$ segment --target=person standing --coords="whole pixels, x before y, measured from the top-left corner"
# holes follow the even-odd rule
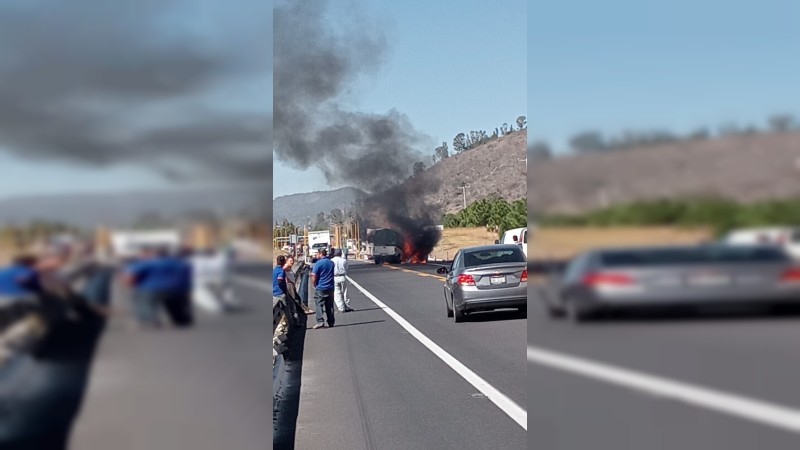
[[[33,293],[31,286],[35,284],[37,276],[35,270],[36,258],[29,255],[20,255],[14,259],[9,266],[0,269],[0,302],[4,301],[8,302],[21,297],[32,295]]]
[[[159,312],[160,307],[164,307],[175,325],[182,327],[190,326],[193,322],[191,313],[190,296],[192,281],[191,266],[179,256],[170,256],[167,249],[147,249],[141,260],[128,267],[127,283],[135,288],[135,300],[137,316],[141,325],[156,328],[160,327]]]
[[[288,292],[286,273],[284,267],[286,264],[286,257],[283,255],[278,255],[276,259],[276,264],[273,270],[273,302],[281,302],[285,304]]]
[[[334,264],[334,282],[335,286],[334,293],[334,299],[337,307],[340,312],[350,312],[354,311],[350,306],[350,300],[347,289],[348,285],[348,282],[346,277],[348,273],[348,262],[342,255],[342,249],[337,249],[332,260]]]
[[[319,329],[325,327],[325,322],[323,318],[323,309],[327,317],[327,323],[328,327],[333,327],[335,322],[333,306],[334,282],[334,273],[335,267],[333,261],[327,257],[327,250],[320,249],[318,255],[318,259],[313,268],[311,276],[313,285],[315,289],[316,311],[316,323],[312,329]]]
[[[287,283],[287,291],[291,297],[301,308],[306,315],[314,314],[314,311],[308,308],[307,302],[304,302],[300,293],[300,287],[298,286],[303,284],[297,282],[297,278],[302,277],[300,273],[295,274],[293,270],[295,259],[293,256],[288,256],[284,267]]]

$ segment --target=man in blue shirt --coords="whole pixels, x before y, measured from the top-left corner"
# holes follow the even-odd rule
[[[286,263],[286,258],[283,254],[276,257],[276,265],[273,270],[273,297],[274,301],[286,302],[286,297],[288,290],[286,282],[286,275],[284,267]]]
[[[0,302],[9,301],[18,298],[33,294],[35,288],[37,277],[35,269],[36,258],[27,256],[21,256],[14,259],[12,264],[4,268],[0,269]]]
[[[175,325],[180,326],[188,326],[192,324],[191,307],[187,293],[190,289],[191,283],[191,266],[180,257],[170,255],[166,249],[145,249],[142,259],[131,265],[128,270],[128,283],[134,287],[137,318],[143,326],[160,327],[159,312],[160,307],[164,307]]]
[[[312,282],[315,288],[316,312],[316,324],[313,329],[322,329],[325,325],[322,312],[324,308],[327,320],[328,327],[333,327],[335,322],[333,306],[334,300],[334,275],[335,265],[333,261],[327,257],[327,250],[323,248],[318,251],[319,259],[314,265],[312,272]]]

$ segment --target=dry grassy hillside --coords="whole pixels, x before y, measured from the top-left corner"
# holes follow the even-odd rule
[[[695,244],[711,238],[713,235],[710,230],[698,229],[679,229],[667,227],[643,227],[629,228],[621,227],[619,228],[545,228],[536,230],[532,237],[529,258],[534,259],[565,259],[587,250],[596,248],[622,246],[639,246],[685,244]]]
[[[800,133],[774,133],[763,135],[737,136],[655,146],[648,148],[567,157],[533,163],[529,179],[529,208],[540,211],[579,212],[606,206],[611,204],[664,197],[715,195],[746,201],[753,201],[777,197],[800,196]]]
[[[467,190],[467,203],[482,199],[492,194],[496,194],[510,201],[526,197],[526,162],[518,160],[526,158],[527,138],[527,130],[521,130],[469,150],[459,155],[452,156],[434,165],[411,182],[431,183],[435,180],[441,180],[441,186],[425,196],[425,203],[440,206],[445,213],[455,212],[463,208],[463,201],[461,185],[465,183],[469,186]]]

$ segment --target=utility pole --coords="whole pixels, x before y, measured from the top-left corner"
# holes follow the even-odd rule
[[[462,187],[463,201],[463,205],[465,209],[467,207],[466,196],[466,189],[470,187],[469,186],[465,184],[462,184],[461,189]]]

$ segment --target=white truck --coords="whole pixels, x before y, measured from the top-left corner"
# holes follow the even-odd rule
[[[786,227],[772,227],[750,228],[740,229],[731,231],[721,239],[721,242],[728,245],[774,245],[780,247],[795,260],[800,260],[800,228],[796,227],[784,226]]]
[[[312,231],[308,232],[309,244],[310,252],[313,257],[319,249],[329,249],[331,242],[331,238],[330,231],[326,230],[322,231]]]
[[[397,232],[393,230],[385,228],[379,229],[367,229],[367,238],[369,245],[370,255],[377,265],[383,264],[384,262],[397,264],[401,263],[403,255],[403,245],[404,247],[403,237]]]
[[[499,240],[495,241],[496,244],[515,244],[520,245],[527,259],[528,253],[528,227],[523,227],[521,228],[517,228],[505,231]]]
[[[181,234],[178,230],[166,229],[164,230],[149,230],[145,231],[133,230],[124,230],[112,231],[110,237],[111,245],[114,255],[122,259],[136,258],[143,247],[162,247],[173,251],[179,248],[182,243],[182,238]]]

